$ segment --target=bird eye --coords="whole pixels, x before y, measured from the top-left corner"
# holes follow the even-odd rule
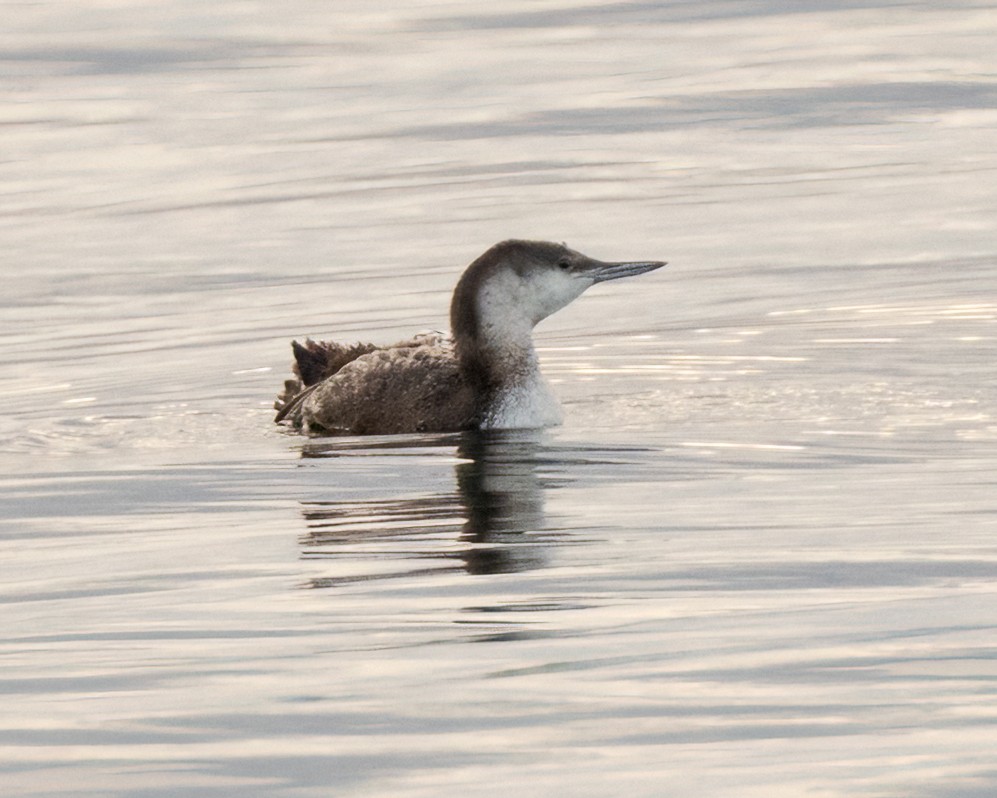
[[[562,259],[558,261],[557,266],[560,270],[565,271],[569,271],[572,265],[568,259]]]

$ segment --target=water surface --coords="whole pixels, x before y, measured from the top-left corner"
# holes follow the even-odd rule
[[[648,796],[991,796],[997,789],[997,589],[997,383],[997,298],[994,9],[970,0],[953,4],[878,2],[565,4],[285,3],[277,16],[251,4],[15,4],[5,11],[0,234],[4,243],[0,513],[1,770],[5,796],[633,795]],[[445,324],[449,292],[462,267],[493,242],[510,236],[562,240],[596,258],[670,260],[668,269],[595,289],[537,330],[543,365],[564,405],[566,425],[548,432],[312,439],[272,426],[270,404],[286,373],[291,337],[388,340]]]

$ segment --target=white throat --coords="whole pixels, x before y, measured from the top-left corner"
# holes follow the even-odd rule
[[[497,381],[497,389],[484,410],[481,426],[486,429],[546,427],[563,423],[560,407],[547,381],[541,373],[532,338],[533,326],[547,313],[540,313],[515,285],[516,275],[510,273],[497,275],[484,285],[478,299],[479,320],[478,339],[479,350],[487,362],[488,373]]]

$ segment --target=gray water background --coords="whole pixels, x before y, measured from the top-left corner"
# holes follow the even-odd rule
[[[0,64],[0,241],[3,245],[0,350],[0,780],[4,796],[811,796],[989,797],[997,793],[997,346],[997,11],[990,3],[804,2],[256,3],[254,2],[5,3]],[[449,293],[464,264],[504,237],[558,239],[600,259],[669,259],[667,270],[596,288],[537,330],[543,365],[564,405],[566,425],[542,434],[307,440],[271,425],[270,403],[287,371],[291,337],[388,340],[445,324]]]

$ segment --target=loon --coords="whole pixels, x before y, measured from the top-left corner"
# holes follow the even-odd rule
[[[470,264],[460,278],[453,293],[450,312],[452,338],[431,332],[385,347],[361,343],[350,345],[306,340],[304,345],[292,341],[297,379],[288,380],[275,405],[277,422],[287,421],[308,434],[385,434],[458,431],[469,429],[538,428],[562,423],[559,405],[541,373],[531,331],[542,320],[570,303],[594,284],[648,272],[666,265],[661,261],[601,262],[554,242],[509,240],[497,243]]]

